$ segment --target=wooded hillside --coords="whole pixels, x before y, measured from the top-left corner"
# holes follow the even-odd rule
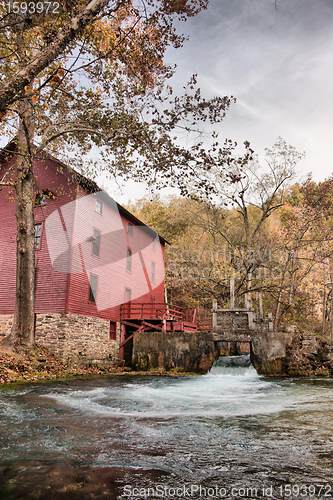
[[[212,301],[216,299],[220,306],[228,307],[230,277],[235,279],[235,304],[242,307],[244,303],[244,295],[249,287],[254,307],[258,307],[259,293],[262,293],[264,312],[272,311],[276,329],[293,322],[303,331],[310,330],[331,336],[332,286],[333,279],[332,258],[333,199],[333,177],[317,184],[309,177],[304,181],[278,190],[279,202],[274,210],[262,221],[265,207],[252,202],[244,203],[243,209],[237,202],[230,206],[225,204],[225,196],[217,207],[210,203],[173,196],[162,199],[157,195],[152,199],[144,198],[130,204],[129,209],[146,223],[153,227],[170,242],[166,255],[166,281],[168,301],[179,305],[196,306],[202,318],[209,318]],[[263,203],[267,208],[268,198]],[[243,217],[246,208],[246,221]]]

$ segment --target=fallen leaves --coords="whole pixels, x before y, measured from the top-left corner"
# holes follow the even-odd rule
[[[105,371],[96,367],[80,368],[76,368],[70,367],[62,363],[58,360],[44,348],[38,346],[29,353],[25,354],[10,353],[0,352],[0,384],[27,381],[48,380],[57,378],[72,377],[78,375],[85,375],[105,373]]]
[[[104,374],[121,375],[136,375],[140,376],[144,375],[161,376],[188,376],[193,374],[182,372],[160,370],[142,371],[132,371],[127,367],[114,367],[107,369],[99,368],[95,366],[87,367],[75,367],[64,364],[58,360],[45,348],[37,346],[27,354],[14,352],[3,352],[0,345],[0,385],[17,382],[25,382],[53,380],[61,378],[73,378],[79,376],[84,376]]]

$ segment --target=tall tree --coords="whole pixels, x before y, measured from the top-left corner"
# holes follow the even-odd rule
[[[280,137],[272,148],[266,148],[265,165],[260,164],[257,158],[240,166],[233,162],[228,172],[212,170],[212,174],[215,181],[215,203],[210,204],[210,209],[205,211],[201,221],[220,245],[226,245],[230,257],[228,266],[236,278],[236,295],[243,296],[248,290],[250,283],[251,275],[262,267],[268,266],[270,257],[269,248],[272,244],[267,224],[269,218],[283,206],[287,187],[295,173],[295,167],[304,155],[288,144]],[[233,209],[223,215],[221,208],[226,206]],[[251,287],[256,291],[263,288],[263,279],[257,287]],[[221,223],[221,216],[225,217],[225,221]],[[227,182],[230,178],[233,182]]]
[[[279,214],[281,223],[277,236],[279,249],[283,250],[284,260],[276,296],[275,325],[276,329],[281,313],[289,313],[292,318],[304,314],[304,304],[306,304],[308,317],[316,302],[316,310],[320,309],[320,298],[317,292],[312,294],[312,299],[304,300],[309,294],[310,287],[314,290],[315,282],[322,279],[322,273],[323,265],[331,259],[332,253],[332,178],[317,184],[309,177],[303,183],[292,186],[287,194],[285,205]]]
[[[147,181],[159,186],[170,184],[177,185],[185,195],[198,186],[207,193],[214,191],[211,181],[201,173],[216,167],[222,169],[229,166],[235,145],[228,140],[220,147],[215,133],[210,140],[195,140],[190,147],[182,146],[179,130],[200,138],[200,128],[198,124],[207,120],[213,123],[221,121],[234,98],[218,97],[208,100],[202,96],[193,76],[181,97],[175,96],[166,82],[173,72],[164,62],[164,53],[169,44],[179,48],[184,38],[177,33],[174,24],[177,19],[185,20],[207,6],[207,0],[95,0],[88,3],[83,0],[64,2],[16,3],[6,2],[1,4],[0,39],[2,80],[0,84],[0,106],[2,110],[2,131],[12,138],[13,130],[17,134],[19,159],[17,170],[4,174],[0,180],[0,185],[14,187],[16,192],[18,237],[17,254],[17,288],[12,340],[28,346],[33,343],[34,281],[34,222],[33,217],[34,195],[34,158],[45,149],[65,159],[71,158],[71,164],[79,168],[86,167],[83,173],[92,176],[102,166],[107,172]],[[233,159],[239,166],[249,158],[251,152],[247,147],[243,157]],[[97,151],[99,160],[93,159]]]

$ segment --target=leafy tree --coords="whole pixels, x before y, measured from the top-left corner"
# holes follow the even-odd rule
[[[176,13],[183,19],[197,14],[201,8],[206,8],[208,0],[192,0],[186,1],[165,0],[158,2],[153,0],[134,2],[130,0],[76,0],[57,2],[22,5],[7,2],[2,4],[0,26],[2,31],[1,44],[3,52],[2,60],[5,71],[0,88],[0,108],[3,112],[19,98],[24,95],[25,87],[30,85],[41,73],[66,52],[77,59],[77,44],[87,43],[82,51],[83,46],[78,47],[82,52],[93,56],[87,63],[100,61],[107,57],[114,56],[114,52],[122,52],[124,38],[130,38],[137,57],[140,55],[140,43],[151,42],[148,31],[154,32],[159,37],[154,40],[158,43],[159,56],[163,55],[166,44],[172,43],[176,45],[180,44],[183,37],[176,35],[170,18]],[[13,39],[22,28],[25,36],[30,34],[35,43],[33,48],[13,71],[11,58],[15,44]],[[143,38],[136,40],[142,23],[148,27]],[[100,38],[100,43],[92,47],[91,42],[95,37]],[[125,21],[120,28],[118,21]],[[113,32],[109,32],[109,27],[113,27]],[[122,55],[126,56],[126,47]],[[29,44],[26,48],[32,48]]]
[[[226,176],[225,172],[214,171],[216,203],[210,206],[201,222],[210,232],[215,241],[221,246],[226,246],[229,257],[229,277],[236,277],[236,296],[242,297],[249,291],[263,291],[271,286],[269,279],[263,279],[263,275],[269,277],[267,272],[271,265],[271,251],[274,246],[270,233],[268,221],[284,204],[285,192],[295,172],[296,163],[304,156],[293,147],[288,145],[281,137],[271,149],[266,148],[265,166],[260,165],[257,158],[240,167],[236,164],[232,165]],[[225,220],[221,222],[221,210],[222,206],[232,208],[224,214]],[[232,178],[234,182],[226,182],[227,178]],[[252,282],[256,272],[258,278]]]
[[[206,304],[209,309],[212,300],[217,300],[222,307],[229,303],[229,279],[234,278],[236,286],[236,301],[240,302],[249,291],[254,297],[256,292],[266,292],[266,306],[271,298],[278,304],[280,291],[284,289],[283,266],[280,257],[288,254],[282,245],[280,214],[285,204],[287,194],[289,199],[293,193],[287,189],[295,172],[296,163],[304,156],[280,138],[272,149],[266,149],[266,167],[260,166],[257,159],[241,167],[233,163],[227,173],[215,168],[206,174],[215,181],[214,194],[207,201],[170,199],[162,205],[159,199],[158,205],[140,201],[136,206],[140,210],[140,218],[148,214],[147,222],[164,233],[170,234],[172,246],[167,254],[168,284],[176,291],[177,301],[180,296],[186,296],[191,305]],[[172,220],[173,233],[168,233],[168,226]],[[293,195],[297,203],[304,194]],[[224,181],[233,177],[233,183]],[[276,305],[277,319],[279,315],[279,309]],[[289,260],[285,272],[289,271]],[[270,303],[270,309],[275,305]],[[154,216],[158,216],[158,222]]]
[[[256,233],[255,238],[251,238],[261,220],[268,203],[262,208],[249,197],[245,204],[250,238],[248,247],[243,214],[236,202],[234,207],[214,206],[210,203],[177,197],[143,199],[130,205],[130,210],[165,237],[171,245],[166,252],[166,282],[168,290],[168,299],[179,305],[197,307],[202,317],[209,318],[212,300],[217,300],[222,307],[229,304],[229,278],[234,277],[238,301],[248,292],[246,280],[247,273],[251,273],[251,291],[254,304],[259,298],[257,293],[262,292],[264,308],[274,313],[276,331],[283,324],[290,322],[298,324],[300,328],[327,333],[327,321],[332,318],[332,276],[333,182],[331,178],[317,184],[309,177],[303,182],[290,186],[287,177],[270,206],[274,208]],[[237,186],[233,185],[229,188],[235,196]],[[247,170],[244,166],[244,177]]]
[[[63,0],[59,14],[53,10],[32,11],[31,4],[20,4],[16,10],[10,2],[0,4],[0,38],[2,79],[0,85],[0,104],[2,119],[2,132],[10,137],[16,134],[19,159],[17,169],[2,174],[0,185],[15,189],[17,206],[16,215],[18,228],[16,301],[12,335],[12,340],[28,346],[33,344],[35,267],[34,258],[34,158],[45,150],[65,160],[71,158],[71,165],[84,168],[83,173],[92,176],[101,167],[112,175],[119,175],[147,181],[156,186],[177,185],[183,194],[188,194],[199,187],[206,194],[212,193],[214,188],[209,178],[204,173],[215,168],[226,169],[235,161],[239,166],[249,159],[251,152],[247,144],[243,157],[236,158],[233,154],[235,146],[230,140],[219,146],[215,132],[209,140],[200,136],[200,124],[207,120],[213,123],[221,121],[234,98],[217,97],[207,101],[202,95],[193,76],[181,97],[175,96],[166,82],[174,71],[165,64],[163,57],[167,46],[180,47],[184,38],[175,31],[175,19],[185,20],[207,6],[207,0],[92,0],[89,4],[84,0],[69,2]],[[182,146],[181,137],[184,132],[195,136],[191,146]],[[99,160],[93,160],[98,152]]]
[[[314,311],[320,309],[320,303],[323,302],[323,314],[325,319],[326,295],[325,283],[321,286],[324,277],[322,275],[332,256],[332,179],[316,184],[309,176],[303,183],[291,187],[286,198],[286,204],[280,212],[281,225],[279,230],[278,241],[285,257],[276,298],[276,309],[275,316],[277,324],[281,314],[289,314],[293,320],[305,313],[303,306],[307,304],[307,317],[315,315]],[[321,290],[323,288],[323,300],[319,299]],[[312,290],[310,295],[308,290]]]

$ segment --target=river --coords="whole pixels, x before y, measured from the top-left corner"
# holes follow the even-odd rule
[[[163,377],[145,376],[105,377],[4,387],[0,389],[0,499],[119,499],[154,498],[167,499],[254,498],[333,499],[333,379],[295,379],[262,377],[257,374],[246,356],[219,358],[208,375],[188,377]]]

